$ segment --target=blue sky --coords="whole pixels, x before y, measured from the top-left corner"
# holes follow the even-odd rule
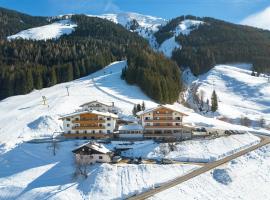
[[[48,16],[71,13],[99,14],[104,13],[111,13],[128,11],[157,16],[169,19],[178,16],[185,14],[190,14],[198,16],[209,16],[233,22],[237,23],[246,17],[254,13],[256,13],[270,6],[270,0],[0,0],[0,6],[3,7],[18,10],[33,15]]]

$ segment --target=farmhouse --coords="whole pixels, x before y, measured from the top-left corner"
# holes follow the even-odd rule
[[[141,125],[144,127],[144,137],[147,138],[157,138],[162,139],[166,138],[187,139],[191,138],[191,133],[192,135],[190,128],[186,128],[183,124],[183,117],[187,116],[188,115],[170,105],[159,105],[157,107],[145,110],[138,113],[137,114],[140,118]]]
[[[64,136],[68,138],[77,138],[77,139],[81,138],[85,139],[90,138],[94,139],[97,138],[106,138],[111,137],[113,132],[114,132],[116,125],[116,120],[118,116],[112,113],[106,112],[101,112],[93,110],[94,111],[80,111],[65,115],[61,116],[61,118],[60,118],[63,122]]]
[[[117,109],[114,105],[114,102],[111,103],[111,104],[103,102],[97,101],[90,101],[92,102],[88,102],[81,105],[79,106],[83,109],[82,110],[92,111],[95,110],[101,112],[110,112],[116,114],[119,112],[118,107]]]
[[[97,163],[95,162],[105,163],[105,162],[107,163],[112,161],[113,152],[112,152],[102,145],[97,143],[93,143],[89,142],[77,148],[72,151],[75,155],[76,160],[78,161],[82,161],[83,163],[92,164]]]

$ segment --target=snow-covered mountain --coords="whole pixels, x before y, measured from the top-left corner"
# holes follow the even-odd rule
[[[170,58],[172,56],[172,52],[176,49],[181,48],[181,45],[174,39],[181,34],[185,35],[189,35],[191,31],[196,29],[200,25],[204,23],[203,21],[194,20],[186,19],[179,23],[174,30],[171,31],[172,35],[170,38],[165,40],[158,48],[158,50],[164,54],[166,56]]]
[[[77,26],[77,25],[72,22],[72,21],[68,19],[66,20],[61,20],[51,24],[47,25],[24,30],[16,34],[9,36],[8,37],[9,40],[16,39],[38,40],[57,39],[63,35],[65,34],[69,34],[73,32]]]
[[[164,26],[168,21],[165,19],[157,17],[146,15],[139,14],[137,13],[128,12],[124,13],[113,14],[93,15],[88,15],[98,17],[109,20],[113,22],[121,25],[130,31],[138,33],[141,36],[148,40],[152,48],[157,48],[157,45],[154,37],[154,33],[158,31],[160,26]]]
[[[171,57],[173,50],[177,48],[181,48],[181,45],[176,42],[175,39],[179,34],[188,35],[191,31],[196,29],[199,25],[205,23],[201,21],[186,19],[179,23],[179,24],[175,29],[171,31],[172,36],[159,45],[156,41],[154,34],[161,29],[159,28],[168,24],[168,20],[161,18],[152,16],[129,12],[125,12],[123,13],[114,14],[92,15],[87,15],[90,17],[96,17],[108,20],[121,25],[130,31],[138,33],[139,35],[148,40],[151,47],[156,51],[162,52],[166,57]],[[7,37],[9,40],[14,39],[26,39],[37,40],[58,39],[61,35],[68,34],[72,33],[75,29],[77,25],[71,21],[72,13],[67,15],[62,15],[49,18],[49,20],[60,20],[48,25],[47,25],[24,30],[16,34]]]

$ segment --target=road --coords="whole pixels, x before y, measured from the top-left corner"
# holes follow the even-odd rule
[[[209,163],[205,164],[204,166],[189,173],[164,184],[157,188],[153,189],[151,189],[135,196],[128,198],[130,200],[139,200],[146,199],[156,194],[173,187],[182,183],[213,169],[226,163],[230,161],[246,154],[268,144],[270,144],[270,137],[261,135],[255,135],[261,138],[261,142],[255,145],[231,155],[219,160]]]

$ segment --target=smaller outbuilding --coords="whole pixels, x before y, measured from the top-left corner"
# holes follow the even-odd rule
[[[75,155],[77,161],[83,160],[84,162],[89,164],[93,164],[97,162],[102,163],[108,163],[112,161],[113,153],[113,152],[106,148],[104,145],[92,142],[90,142],[85,144],[84,144],[77,148],[72,151]]]
[[[118,128],[119,133],[119,137],[122,138],[143,138],[143,130],[144,130],[142,126],[142,125],[134,123],[131,124],[119,126],[119,130]]]

